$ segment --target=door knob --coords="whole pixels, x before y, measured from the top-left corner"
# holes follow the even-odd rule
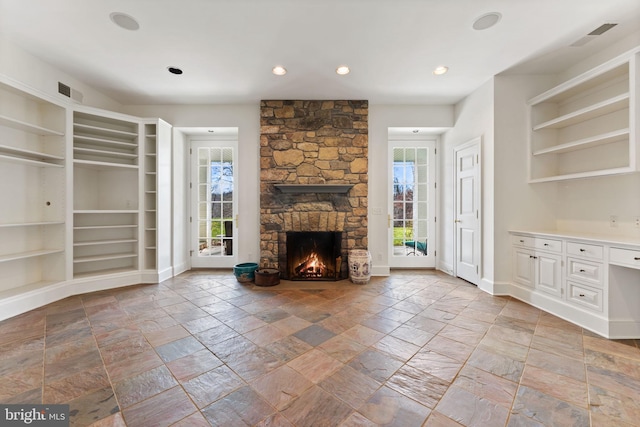
[[[463,221],[457,219],[453,221],[455,222],[453,223],[459,223]]]

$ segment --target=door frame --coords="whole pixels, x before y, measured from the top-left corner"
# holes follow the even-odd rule
[[[453,147],[453,157],[452,161],[453,165],[453,217],[451,217],[453,245],[453,260],[452,271],[454,277],[458,277],[458,228],[455,222],[458,210],[458,194],[457,185],[458,169],[456,164],[458,152],[472,147],[476,146],[478,155],[477,162],[477,183],[476,188],[478,219],[478,238],[475,242],[476,248],[478,255],[477,275],[476,282],[471,282],[480,287],[482,275],[482,241],[483,243],[482,226],[482,165],[483,161],[482,154],[482,137],[480,136],[465,143]]]

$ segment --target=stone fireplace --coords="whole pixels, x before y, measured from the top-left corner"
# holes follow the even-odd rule
[[[355,100],[310,101],[262,100],[260,109],[261,121],[260,154],[260,231],[260,266],[279,269],[283,277],[289,277],[287,262],[287,232],[340,232],[340,261],[336,278],[348,278],[347,254],[350,249],[366,249],[368,245],[367,239],[368,183],[368,101]]]

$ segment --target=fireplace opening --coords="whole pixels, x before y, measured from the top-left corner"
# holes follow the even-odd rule
[[[286,256],[287,262],[286,275],[288,280],[341,280],[341,271],[342,259],[341,250],[342,232],[286,232]]]

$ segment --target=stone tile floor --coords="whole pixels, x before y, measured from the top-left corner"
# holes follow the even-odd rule
[[[192,271],[157,285],[143,285],[75,296],[0,323],[0,403],[69,403],[72,426],[383,426],[640,426],[640,351],[637,340],[611,341],[513,299],[487,295],[470,284],[433,271],[401,271],[359,287],[348,282],[284,282],[268,289],[238,283],[228,271]]]

